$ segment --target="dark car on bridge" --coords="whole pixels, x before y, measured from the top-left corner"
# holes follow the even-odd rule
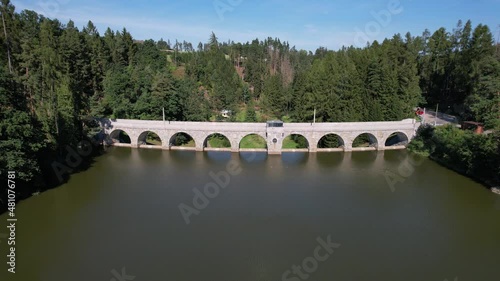
[[[267,127],[283,127],[283,121],[277,120],[273,120],[271,121],[267,121]]]

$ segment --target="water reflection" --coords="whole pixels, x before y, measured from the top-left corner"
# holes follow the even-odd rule
[[[342,152],[338,153],[317,153],[316,156],[316,160],[320,167],[333,168],[337,167],[343,163],[346,153],[340,153]]]
[[[211,163],[217,164],[226,163],[231,160],[232,156],[232,152],[223,151],[225,152],[219,151],[205,151],[207,152],[203,152],[203,157],[206,162]]]
[[[408,154],[406,151],[385,151],[384,155],[384,161],[388,163],[394,164],[398,164],[405,160]]]
[[[169,153],[170,157],[176,164],[180,164],[184,165],[195,162],[198,153],[195,151],[190,151],[174,150],[170,150]]]
[[[497,257],[500,250],[498,242],[500,207],[500,197],[426,159],[405,182],[400,182],[394,192],[389,189],[382,172],[397,169],[408,153],[398,151],[338,153],[285,153],[280,156],[269,156],[264,152],[243,152],[239,153],[143,150],[113,147],[88,170],[73,176],[66,185],[22,202],[17,210],[20,222],[18,236],[19,269],[18,280],[70,280],[76,271],[83,280],[110,280],[110,269],[125,267],[129,275],[140,276],[141,280],[156,280],[164,274],[168,263],[168,280],[280,280],[284,270],[310,256],[316,245],[316,237],[329,235],[343,246],[310,277],[315,280],[372,280],[388,280],[442,280],[454,269],[454,274],[470,280],[494,280],[498,275]],[[214,172],[220,182],[231,181],[226,188],[221,188],[218,195],[204,200],[194,189],[203,192],[208,183],[216,181],[209,173]],[[179,211],[180,203],[196,208],[197,214],[191,216],[192,224],[186,225]],[[242,174],[226,177],[226,164],[230,158],[242,166]],[[1,252],[0,263],[6,264],[6,253]],[[78,252],[78,262],[67,264]],[[380,272],[389,264],[393,270]],[[416,261],[408,264],[408,257]],[[6,221],[7,213],[0,220]]]
[[[246,164],[260,165],[264,163],[265,163],[268,158],[268,156],[267,152],[240,152],[239,154],[239,158],[242,162]]]
[[[154,163],[158,163],[163,161],[164,157],[163,152],[163,150],[155,149],[137,149],[138,153],[140,159],[146,161],[150,161]]]
[[[374,151],[364,151],[360,152],[351,152],[351,159],[353,164],[361,168],[363,168],[370,167],[372,163],[376,160],[379,154],[384,152]]]
[[[308,162],[310,153],[306,152],[293,152],[295,153],[290,152],[286,152],[281,155],[281,157],[282,163],[286,165],[287,166],[300,166],[305,164]]]
[[[126,161],[131,157],[132,153],[132,149],[127,147],[110,147],[106,149],[107,153],[109,153],[114,159],[118,160],[122,160]]]

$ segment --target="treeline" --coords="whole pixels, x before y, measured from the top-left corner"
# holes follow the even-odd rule
[[[186,66],[186,75],[197,82],[208,91],[211,109],[215,112],[222,109],[229,109],[236,113],[242,110],[246,111],[246,118],[238,121],[251,121],[255,119],[253,110],[258,109],[261,121],[275,118],[299,122],[313,120],[314,110],[318,122],[368,121],[399,120],[413,116],[413,107],[422,102],[417,65],[418,51],[412,38],[403,39],[398,35],[382,44],[375,43],[366,49],[346,48],[335,52],[320,48],[315,54],[302,50],[297,50],[286,42],[270,38],[263,41],[256,40],[244,44],[231,42],[219,43],[213,33],[208,44],[194,53],[180,53],[181,60]]]
[[[485,123],[488,129],[500,125],[500,46],[496,44],[489,28],[481,23],[474,28],[469,20],[464,24],[460,21],[450,33],[443,27],[431,34],[427,29],[421,36],[413,36],[408,33],[404,36],[398,34],[380,43],[376,41],[363,48],[345,47],[337,51],[330,51],[324,48],[318,48],[315,53],[295,49],[286,42],[271,38],[244,43],[225,42],[219,43],[213,33],[208,44],[199,44],[196,52],[180,53],[182,64],[186,66],[186,74],[203,85],[216,84],[230,85],[229,97],[213,87],[207,88],[217,105],[212,107],[215,111],[224,108],[250,110],[257,108],[266,118],[280,118],[292,121],[312,121],[315,108],[318,121],[358,121],[399,120],[413,116],[413,108],[418,105],[435,108],[438,104],[441,111],[457,115],[463,120],[472,120]],[[214,56],[213,48],[224,54],[228,60],[234,64],[234,70],[226,67],[227,76],[214,75],[212,63]],[[243,84],[232,83],[223,79],[233,79],[235,71],[241,74]]]
[[[462,130],[450,125],[439,127],[434,127],[426,125],[419,128],[417,136],[411,143],[409,147],[411,151],[424,154],[429,156],[434,160],[458,172],[480,181],[489,187],[500,186],[500,131],[486,135],[482,134],[474,134],[472,131]]]
[[[287,121],[311,122],[315,110],[317,122],[368,121],[399,120],[414,116],[413,107],[439,104],[441,109],[458,114],[464,119],[484,122],[489,129],[499,125],[499,84],[500,66],[498,49],[487,26],[479,25],[473,28],[470,21],[448,33],[443,27],[432,34],[426,30],[421,36],[397,35],[382,42],[375,41],[363,48],[345,47],[337,51],[319,48],[314,52],[299,50],[285,42],[271,38],[244,43],[220,42],[213,33],[195,48],[190,42],[136,41],[126,29],[115,31],[108,29],[101,35],[91,21],[80,30],[72,21],[64,24],[27,10],[17,12],[9,0],[1,0],[2,29],[0,33],[0,170],[18,170],[19,181],[27,184],[26,194],[47,187],[52,161],[66,157],[66,147],[78,147],[79,141],[92,138],[96,132],[92,117],[162,119],[162,108],[168,120],[207,121],[221,120],[220,111],[232,110],[231,121],[261,121],[277,118]]]

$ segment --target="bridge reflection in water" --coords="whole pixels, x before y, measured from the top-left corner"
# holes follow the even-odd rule
[[[420,124],[413,119],[391,122],[356,122],[334,123],[282,123],[278,126],[274,123],[241,123],[219,122],[176,122],[118,119],[114,120],[106,119],[101,121],[106,137],[106,145],[169,150],[220,151],[240,152],[245,151],[253,151],[266,152],[270,154],[281,154],[285,152],[312,152],[367,151],[405,149],[408,143],[415,135]],[[243,139],[248,136],[255,136],[261,139],[264,148],[248,149],[240,148]],[[284,140],[292,136],[305,138],[305,148],[299,149],[290,149],[284,148]],[[227,148],[211,148],[208,140],[215,136],[225,142]],[[146,141],[149,135],[155,135],[159,145],[152,145]],[[183,139],[190,138],[191,140],[184,146],[175,146],[179,138]]]

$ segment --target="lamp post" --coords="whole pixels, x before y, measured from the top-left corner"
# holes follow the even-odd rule
[[[435,123],[434,126],[438,125],[437,124],[438,114],[439,104],[438,102],[436,109],[435,119]]]
[[[164,128],[166,124],[165,123],[166,119],[165,121],[166,117],[165,119],[165,111],[164,107],[162,108],[163,114],[163,122]],[[169,122],[170,124],[170,121]]]

